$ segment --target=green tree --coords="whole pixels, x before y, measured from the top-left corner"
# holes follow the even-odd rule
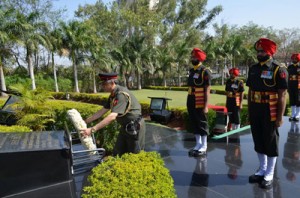
[[[83,59],[84,55],[87,51],[87,46],[92,45],[93,45],[91,37],[88,32],[88,26],[83,23],[79,21],[70,21],[69,23],[61,22],[60,25],[60,29],[62,36],[62,46],[64,53],[72,62],[73,67],[74,87],[74,91],[76,92],[80,92],[79,90],[78,77],[78,65]]]
[[[0,9],[0,18],[1,22],[0,27],[0,76],[1,90],[6,91],[6,86],[4,72],[4,67],[5,59],[10,57],[14,55],[12,50],[14,42],[17,38],[14,36],[14,32],[13,30],[15,27],[15,23],[10,20],[14,12],[13,8],[8,10]],[[6,96],[5,92],[1,92],[1,96]]]

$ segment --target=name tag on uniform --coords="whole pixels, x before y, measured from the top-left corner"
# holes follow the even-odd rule
[[[198,79],[199,78],[199,74],[197,73],[195,73],[193,77],[193,78]]]
[[[261,76],[261,78],[266,79],[272,79],[273,75],[273,72],[271,71],[262,71]]]
[[[232,83],[231,88],[235,89],[239,87],[235,84],[233,84]]]

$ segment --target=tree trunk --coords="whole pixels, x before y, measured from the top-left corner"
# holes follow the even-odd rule
[[[95,72],[94,69],[92,74],[93,76],[93,93],[97,93],[97,89],[95,76]]]
[[[32,59],[30,55],[28,55],[27,58],[28,64],[29,74],[31,79],[32,85],[32,90],[35,90],[36,89],[35,78],[34,73],[34,69],[32,63]]]
[[[57,79],[56,69],[54,61],[54,53],[50,54],[52,55],[52,65],[54,78],[55,90],[55,92],[59,92],[58,84]]]
[[[178,77],[178,87],[181,87],[181,78],[180,74],[179,63],[177,63],[177,67]]]
[[[1,83],[0,81],[1,85],[1,90],[6,91],[5,76],[4,78],[3,66],[0,60],[0,75]],[[4,97],[8,96],[7,95],[6,93],[2,92],[1,91],[1,96]]]
[[[167,84],[166,75],[164,71],[163,76],[163,81],[164,87],[167,87]]]
[[[78,80],[77,68],[77,64],[75,58],[73,58],[73,68],[74,82],[74,91],[77,93],[81,92],[79,91]]]
[[[137,89],[140,90],[142,89],[141,84],[141,76],[138,70],[136,71],[137,79]]]

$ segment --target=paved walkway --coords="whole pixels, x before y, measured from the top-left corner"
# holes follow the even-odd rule
[[[248,184],[248,176],[254,173],[258,165],[258,159],[253,149],[253,143],[250,130],[248,130],[218,140],[214,140],[210,139],[208,145],[208,153],[206,158],[194,158],[188,157],[188,150],[194,147],[194,139],[192,134],[178,131],[149,123],[147,124],[146,151],[156,151],[160,153],[164,160],[166,166],[170,171],[173,178],[176,191],[179,198],[193,197],[210,198],[226,197],[249,198],[256,197],[281,198],[300,197],[300,140],[299,123],[293,123],[289,122],[287,117],[285,117],[284,124],[279,130],[280,136],[280,153],[276,164],[274,184],[272,189],[267,190],[262,189],[256,184]]]

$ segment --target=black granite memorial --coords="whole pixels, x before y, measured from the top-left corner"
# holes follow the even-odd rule
[[[71,169],[72,165],[69,142],[68,142],[64,131],[44,131],[42,132],[18,133],[0,133],[0,197],[76,197],[74,184]]]

